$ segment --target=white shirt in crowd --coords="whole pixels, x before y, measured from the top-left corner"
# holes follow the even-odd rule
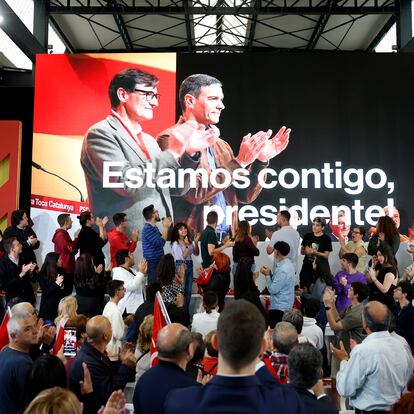
[[[106,348],[107,353],[110,360],[115,361],[119,360],[119,352],[122,346],[122,340],[124,337],[126,329],[126,326],[123,321],[122,315],[117,305],[112,302],[108,302],[105,306],[102,315],[108,318],[111,324],[112,330],[112,337]]]
[[[122,315],[126,309],[126,313],[134,314],[137,308],[144,302],[143,293],[143,289],[145,282],[145,275],[131,268],[128,270],[122,267],[116,267],[112,269],[112,276],[113,280],[119,280],[124,282],[125,291],[125,295],[118,304],[119,309]]]
[[[218,319],[220,315],[217,310],[212,310],[209,314],[206,312],[194,314],[192,324],[192,332],[198,332],[202,334],[204,339],[207,334],[213,330],[217,329]]]
[[[300,242],[300,236],[297,230],[289,225],[281,228],[273,233],[269,244],[273,247],[275,243],[279,241],[283,241],[287,243],[290,247],[290,251],[287,257],[291,260],[295,267],[297,262]]]
[[[317,325],[316,320],[316,319],[308,317],[305,316],[304,319],[302,331],[302,334],[310,340],[315,346],[319,350],[323,348],[324,341],[323,332],[321,328]]]

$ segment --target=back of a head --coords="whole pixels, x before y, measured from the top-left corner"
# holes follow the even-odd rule
[[[97,343],[102,342],[103,338],[105,332],[111,325],[109,320],[105,316],[99,315],[88,320],[86,327],[86,333],[90,342]]]
[[[291,217],[291,215],[289,211],[287,210],[283,210],[279,212],[280,216],[282,217],[285,222],[289,222]]]
[[[130,253],[128,249],[121,249],[117,251],[115,255],[115,259],[118,267],[119,267],[125,264],[126,259],[128,258]]]
[[[187,349],[191,343],[193,339],[190,332],[187,328],[180,324],[176,323],[173,323],[162,328],[159,332],[157,338],[157,345],[158,355],[160,359],[179,359],[182,355]]]
[[[359,303],[363,302],[366,298],[368,298],[370,291],[368,286],[367,285],[360,282],[352,282],[351,285],[352,286],[354,295],[358,295],[358,299],[357,299]]]
[[[26,381],[24,397],[27,402],[26,405],[41,391],[55,387],[67,388],[67,379],[65,367],[62,362],[58,357],[48,354],[42,355],[34,361],[32,368]]]
[[[206,219],[208,225],[213,225],[217,223],[218,221],[218,215],[216,211],[211,211],[207,214]]]
[[[289,322],[296,328],[298,334],[301,334],[303,326],[303,316],[301,312],[299,310],[295,309],[291,309],[286,311],[285,311],[282,318],[282,321]]]
[[[201,334],[197,332],[191,332],[192,340],[193,344],[195,345],[194,348],[194,355],[193,357],[189,363],[192,364],[200,364],[203,359],[205,351],[205,345],[204,343],[202,334]]]
[[[83,410],[83,407],[73,392],[67,389],[59,387],[54,387],[43,391],[36,397],[33,400],[23,413],[26,414],[82,414]]]
[[[368,329],[372,332],[388,331],[389,325],[389,312],[387,307],[383,304],[377,301],[370,301],[364,308],[363,315],[363,319]]]
[[[280,322],[275,325],[273,332],[273,344],[276,349],[278,353],[288,355],[292,348],[298,344],[298,334],[295,327],[289,322]]]
[[[345,253],[342,257],[342,259],[346,260],[347,262],[351,264],[352,268],[356,268],[356,267],[358,263],[359,258],[358,257],[355,253]]]
[[[299,344],[293,348],[289,354],[288,363],[289,382],[298,387],[309,389],[316,384],[321,377],[323,359],[321,354],[311,343],[302,343],[304,344]]]
[[[310,318],[314,318],[318,315],[320,311],[321,305],[319,300],[314,298],[310,298],[306,300],[302,306],[303,315]]]
[[[274,244],[274,249],[278,251],[281,256],[286,256],[288,255],[290,251],[290,247],[289,244],[283,241],[279,241]]]
[[[217,335],[217,330],[212,330],[214,331],[211,331],[205,336],[204,341],[207,353],[210,357],[218,357],[218,352],[213,346],[212,340],[213,336],[213,335]]]
[[[218,272],[223,274],[230,273],[231,269],[231,264],[229,256],[225,253],[219,252],[220,253],[215,253],[213,256],[213,260],[217,269]]]
[[[24,214],[26,214],[25,210],[21,210],[21,209],[19,210],[14,210],[11,214],[11,225],[14,226],[18,226],[23,218]]]
[[[87,315],[79,314],[68,319],[65,325],[65,326],[70,327],[76,328],[76,333],[77,341],[81,340],[82,335],[86,333],[86,327],[88,319],[86,316]]]
[[[152,337],[153,323],[154,318],[153,315],[146,315],[138,330],[139,331],[138,335],[137,344],[138,348],[141,353],[144,353],[150,350]]]
[[[158,263],[156,269],[156,273],[157,281],[161,283],[162,286],[168,285],[172,283],[174,279],[176,273],[175,262],[173,255],[167,252],[161,259]]]
[[[208,291],[204,294],[203,299],[203,306],[206,312],[206,313],[211,314],[212,310],[216,308],[218,304],[218,297],[215,291]]]
[[[266,326],[263,316],[259,311],[256,306],[245,300],[241,299],[226,304],[219,318],[217,327],[218,335],[219,354],[226,362],[230,366],[234,369],[240,369],[252,363],[258,356],[260,352]]]

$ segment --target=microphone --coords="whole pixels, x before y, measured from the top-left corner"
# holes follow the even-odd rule
[[[49,171],[44,168],[39,164],[33,161],[32,160],[32,165],[33,167],[46,173],[56,177],[60,179],[74,188],[79,192],[80,196],[80,201],[83,202],[85,201],[84,197],[82,193],[79,188],[67,180],[57,174],[54,173]]]

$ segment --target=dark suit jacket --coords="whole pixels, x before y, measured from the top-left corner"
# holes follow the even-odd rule
[[[338,414],[338,411],[329,400],[328,397],[325,396],[319,399],[314,395],[304,388],[298,387],[292,385],[291,387],[296,390],[304,406],[306,414]]]
[[[100,407],[105,404],[112,392],[116,390],[123,389],[128,381],[129,377],[136,371],[122,364],[115,375],[112,369],[108,357],[106,357],[91,345],[86,343],[75,358],[71,367],[69,375],[69,387],[78,397],[84,404],[84,414],[96,414]],[[83,381],[84,374],[82,364],[84,361],[90,370],[93,386],[93,393],[85,399],[80,392],[79,381]]]
[[[167,395],[170,391],[179,388],[189,387],[195,385],[195,388],[200,388],[194,380],[187,376],[183,370],[174,363],[163,361],[159,361],[157,365],[144,373],[138,381],[134,392],[133,401],[135,413],[144,414],[164,414],[164,402]]]
[[[22,298],[24,302],[29,302],[34,305],[36,302],[34,292],[31,283],[31,277],[34,281],[37,278],[28,273],[21,278],[19,275],[22,268],[20,261],[18,266],[13,262],[10,259],[6,254],[0,261],[0,288],[6,292],[6,303],[10,300],[16,297]]]
[[[4,239],[12,237],[16,237],[18,241],[22,244],[22,252],[20,256],[21,263],[24,264],[30,263],[32,262],[37,263],[36,257],[34,251],[34,250],[38,249],[40,245],[39,241],[34,245],[30,245],[26,242],[30,236],[38,237],[31,227],[27,227],[23,229],[21,229],[15,226],[10,226],[5,229],[4,234]]]
[[[237,377],[229,377],[217,375],[203,387],[192,387],[184,389],[172,391],[167,397],[165,405],[165,414],[214,414],[218,413],[257,414],[295,414],[304,413],[301,403],[295,392],[287,387],[283,386],[277,386],[271,387],[263,385],[261,383],[256,375]]]

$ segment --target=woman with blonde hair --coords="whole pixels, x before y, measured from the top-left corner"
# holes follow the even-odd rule
[[[83,406],[72,391],[59,387],[54,387],[40,392],[33,400],[23,413],[25,414],[82,414],[83,410]]]
[[[136,382],[150,367],[150,352],[152,337],[153,319],[154,319],[153,315],[147,315],[144,319],[139,328],[139,332],[138,336],[136,354],[137,359],[136,372]]]
[[[60,325],[65,326],[67,320],[76,316],[77,316],[77,310],[78,306],[76,297],[72,296],[66,296],[60,300],[58,307],[58,315],[54,321],[57,328]]]

